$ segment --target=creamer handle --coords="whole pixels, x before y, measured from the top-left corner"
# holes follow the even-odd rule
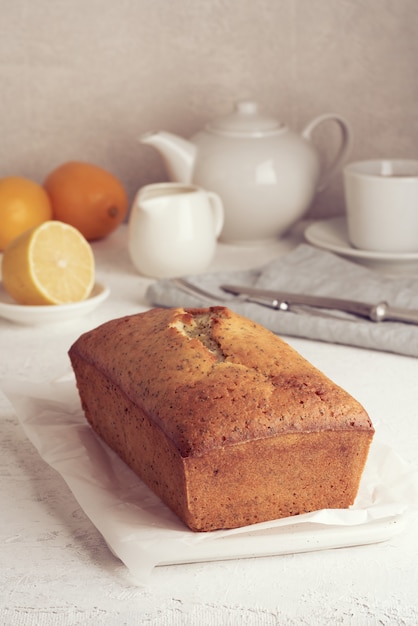
[[[214,218],[215,232],[216,238],[218,238],[222,230],[224,223],[224,209],[222,201],[219,195],[210,191],[206,191],[207,195],[210,202]]]
[[[351,147],[351,131],[346,121],[340,115],[329,113],[331,114],[324,114],[315,118],[306,126],[302,132],[302,137],[310,141],[312,140],[312,135],[315,129],[321,124],[329,121],[333,121],[337,123],[341,131],[341,140],[339,148],[334,159],[327,169],[322,173],[316,189],[316,191],[322,191],[327,187],[330,181],[340,168],[348,153]]]

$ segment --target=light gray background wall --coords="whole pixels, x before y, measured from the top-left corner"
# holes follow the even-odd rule
[[[389,156],[418,158],[418,0],[117,0],[0,0],[0,177],[17,174],[41,181],[52,168],[69,159],[89,160],[113,171],[124,182],[131,199],[141,185],[167,179],[159,155],[136,140],[144,131],[161,128],[189,136],[211,118],[228,113],[236,99],[255,96],[267,110],[298,131],[313,117],[324,112],[338,112],[350,122],[355,139],[350,159]],[[316,217],[344,212],[341,174],[326,192],[317,197],[309,213]],[[332,150],[336,136],[332,130],[316,136],[322,154]]]

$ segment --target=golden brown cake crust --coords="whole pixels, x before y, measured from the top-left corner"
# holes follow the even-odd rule
[[[221,361],[196,338],[188,339],[174,325],[179,321],[185,324],[202,310],[154,309],[146,313],[114,320],[92,331],[71,349],[93,364],[124,391],[135,404],[143,407],[173,441],[183,456],[200,454],[220,445],[271,436],[282,432],[297,431],[371,429],[371,422],[360,404],[311,365],[285,342],[262,327],[222,307],[213,307],[213,335],[225,358]]]
[[[328,505],[347,507],[354,499],[374,430],[367,413],[359,403],[315,368],[285,342],[261,326],[220,306],[207,309],[157,309],[111,321],[83,335],[69,350],[86,415],[93,427],[190,527],[202,530],[238,525],[299,513]],[[222,495],[232,480],[236,482],[242,473],[228,461],[228,455],[244,464],[246,458],[263,465],[263,449],[274,457],[265,465],[278,471],[271,487],[261,487],[267,478],[263,468],[249,485],[254,492],[251,498],[243,485],[235,507],[227,502],[236,500],[231,493]],[[94,407],[99,377],[101,394],[117,400],[110,416],[104,404],[100,410]],[[154,446],[160,443],[165,455],[143,452],[152,440]],[[305,486],[295,495],[294,471],[301,476]],[[288,468],[288,450],[292,448],[299,467]],[[327,479],[332,464],[336,479],[318,489]],[[176,486],[165,478],[165,472],[177,473]],[[125,401],[126,406],[117,420],[113,415]],[[290,487],[293,491],[287,499],[283,495]],[[315,488],[306,485],[310,475]],[[216,472],[217,461],[223,472]],[[259,456],[254,460],[254,449]]]

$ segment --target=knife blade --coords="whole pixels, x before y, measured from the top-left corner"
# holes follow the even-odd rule
[[[374,322],[395,321],[413,324],[418,324],[418,310],[392,306],[383,301],[374,304],[358,301],[325,296],[298,294],[274,290],[261,289],[242,285],[227,285],[219,285],[223,291],[236,295],[245,296],[256,299],[259,303],[272,308],[284,311],[288,310],[291,305],[301,305],[341,311],[354,314],[368,319]]]

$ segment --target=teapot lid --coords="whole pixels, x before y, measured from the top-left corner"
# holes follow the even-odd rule
[[[218,134],[234,136],[259,136],[263,135],[274,134],[284,127],[279,121],[260,112],[258,103],[254,101],[246,100],[236,103],[234,112],[224,117],[216,119],[207,125],[207,130]]]

